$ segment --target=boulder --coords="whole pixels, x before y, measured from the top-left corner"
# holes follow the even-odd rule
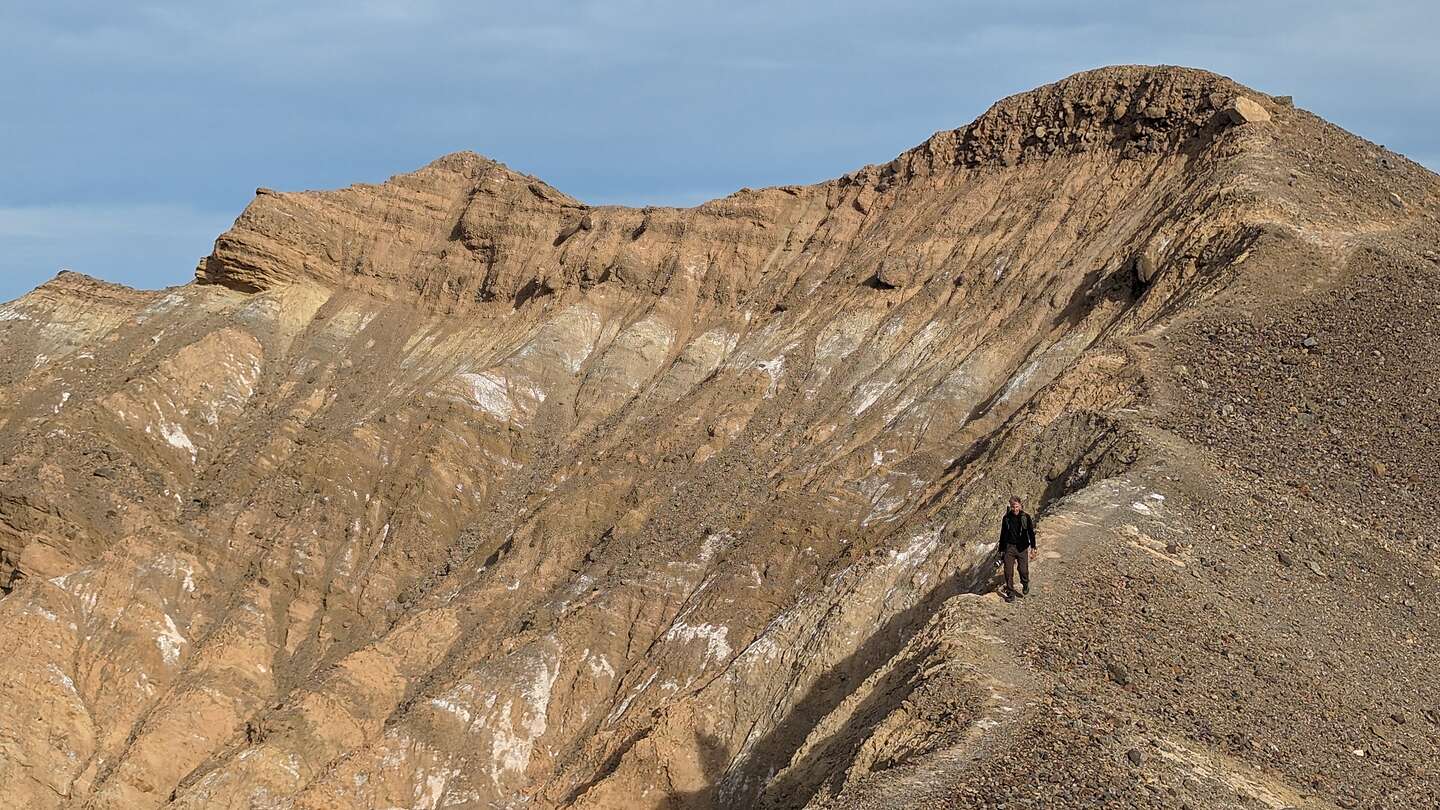
[[[1142,284],[1148,284],[1155,276],[1158,272],[1158,266],[1153,257],[1145,253],[1136,256],[1134,263],[1134,271],[1137,278]]]
[[[1137,280],[1142,284],[1148,284],[1158,275],[1162,268],[1162,259],[1161,252],[1163,243],[1152,240],[1133,259],[1133,269]]]
[[[874,277],[875,284],[883,289],[891,289],[900,288],[912,283],[915,277],[915,270],[904,260],[892,257],[883,260]]]
[[[1240,96],[1233,99],[1223,110],[1230,123],[1238,125],[1250,123],[1268,122],[1271,118],[1270,114],[1258,103],[1244,96]]]

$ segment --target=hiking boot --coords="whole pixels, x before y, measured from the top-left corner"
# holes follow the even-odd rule
[[[1002,596],[1004,600],[1008,603],[1014,601],[1015,597],[1014,591],[1006,590],[1002,591]]]
[[[1022,584],[1021,597],[1028,595],[1030,589],[1030,585],[1028,582]]]

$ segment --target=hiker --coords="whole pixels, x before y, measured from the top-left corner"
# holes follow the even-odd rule
[[[1009,507],[1002,517],[999,544],[999,550],[1003,559],[1005,582],[1004,598],[1008,602],[1015,598],[1014,573],[1018,564],[1022,588],[1019,594],[1022,598],[1029,593],[1029,560],[1036,556],[1036,544],[1033,520],[1029,514],[1023,511],[1021,499],[1017,496],[1012,496],[1009,501]]]

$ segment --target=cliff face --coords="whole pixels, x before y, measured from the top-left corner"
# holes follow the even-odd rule
[[[356,186],[340,191],[284,194],[264,189],[196,271],[199,281],[251,292],[303,281],[359,288],[391,299],[428,302],[452,310],[496,301],[517,306],[535,295],[587,290],[608,282],[635,291],[663,294],[678,271],[696,276],[702,298],[728,307],[775,302],[793,286],[800,256],[825,268],[810,281],[882,270],[922,282],[937,273],[958,273],[973,256],[954,256],[956,249],[983,252],[967,238],[975,228],[993,230],[998,218],[978,201],[1015,206],[1035,216],[1034,188],[990,186],[1001,178],[1046,181],[1096,214],[1114,202],[1088,198],[1080,184],[1118,158],[1131,173],[1112,192],[1128,194],[1175,184],[1183,157],[1199,157],[1232,122],[1224,110],[1240,91],[1221,77],[1184,79],[1179,71],[1087,73],[1001,102],[968,127],[939,134],[883,166],[871,166],[824,185],[743,191],[693,209],[588,207],[540,182],[472,153],[457,153],[379,186]],[[1166,177],[1145,178],[1139,173],[1157,167]]]
[[[0,666],[0,791],[32,807],[891,807],[1026,795],[1064,807],[1122,798],[1130,807],[1336,801],[1423,803],[1436,792],[1435,569],[1428,531],[1436,475],[1393,444],[1432,453],[1438,350],[1433,324],[1388,331],[1378,313],[1400,302],[1423,321],[1436,291],[1436,177],[1300,111],[1213,74],[1175,68],[1105,68],[1019,95],[891,160],[815,186],[747,190],[691,209],[591,207],[474,153],[458,153],[374,187],[258,195],[184,288],[140,294],[68,274],[1,309],[0,624],[14,652]],[[1013,491],[1041,518],[1035,592],[1015,605],[997,599],[990,556],[997,513]],[[1370,412],[1419,430],[1402,437],[1362,420],[1342,431],[1354,462],[1311,477],[1288,469],[1286,446],[1324,459],[1332,420],[1389,381],[1418,405]],[[1335,362],[1332,341],[1407,359],[1406,369]],[[1354,508],[1372,496],[1403,505],[1404,525]],[[1355,324],[1355,336],[1323,335],[1314,322]],[[1363,665],[1379,661],[1391,675],[1377,688]]]

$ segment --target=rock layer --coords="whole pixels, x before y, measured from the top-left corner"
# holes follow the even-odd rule
[[[1363,300],[1372,313],[1403,283],[1436,288],[1436,177],[1288,105],[1200,70],[1127,67],[1088,72],[1000,102],[967,127],[939,133],[893,160],[817,185],[744,191],[691,209],[591,207],[477,154],[457,153],[383,184],[326,192],[260,192],[184,288],[142,294],[67,275],[0,310],[0,447],[0,622],[15,651],[0,667],[0,791],[31,807],[936,807],[1022,796],[1053,806],[1421,805],[1436,796],[1435,569],[1426,531],[1434,474],[1376,453],[1384,433],[1349,424],[1354,460],[1409,476],[1380,491],[1411,509],[1400,540],[1384,514],[1352,514],[1257,449],[1297,414],[1273,408],[1298,366],[1261,357],[1270,350],[1306,363],[1316,346],[1227,339],[1253,321],[1279,336],[1284,315],[1323,300]],[[1013,606],[993,595],[992,543],[997,512],[1012,491],[1026,497],[1042,528],[1036,593]],[[1433,402],[1439,352],[1417,352],[1403,373]],[[1390,689],[1375,690],[1357,660],[1385,659]],[[1276,576],[1293,598],[1277,608],[1256,585]],[[1434,340],[1433,323],[1405,332],[1404,348]],[[1359,572],[1397,589],[1377,603]],[[1339,632],[1347,617],[1364,617],[1359,640]]]

